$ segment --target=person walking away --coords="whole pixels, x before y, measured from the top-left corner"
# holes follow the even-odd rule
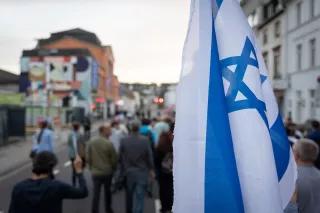
[[[170,128],[169,124],[171,121],[171,119],[169,118],[164,118],[160,119],[155,125],[154,124],[153,131],[155,135],[155,144],[157,145],[159,141],[159,138],[163,131],[164,132],[168,132]]]
[[[38,143],[40,143],[40,140],[38,140],[40,132],[42,131],[43,121],[39,121],[41,122],[38,122],[38,128],[34,133],[32,137],[32,145],[31,150],[29,156],[33,161],[35,157],[36,156],[38,147]],[[43,133],[44,132],[40,133],[43,134]]]
[[[80,129],[80,125],[78,122],[74,122],[72,125],[72,131],[69,133],[68,138],[68,152],[69,158],[72,164],[72,165],[74,165],[74,162],[77,157],[81,158],[82,162],[83,162],[83,166],[85,166],[85,144],[84,140],[79,131]],[[73,166],[72,167],[72,185],[75,186],[76,184],[76,172],[74,166]]]
[[[156,156],[155,149],[155,141],[156,139],[155,134],[152,129],[151,126],[151,120],[146,118],[143,118],[142,120],[142,124],[139,129],[139,133],[144,136],[148,138],[149,142],[152,152],[154,159],[154,163],[155,161]],[[151,198],[153,195],[153,184],[151,180],[148,184],[147,189],[148,196]]]
[[[87,154],[87,161],[92,175],[93,187],[92,213],[98,213],[99,211],[100,195],[101,187],[104,186],[105,200],[105,209],[106,213],[113,213],[112,206],[111,190],[112,176],[114,171],[116,167],[117,159],[116,152],[112,144],[108,139],[111,134],[111,126],[101,126],[99,129],[99,137],[92,140],[88,143]]]
[[[156,165],[158,173],[159,188],[159,192],[161,205],[161,212],[168,213],[172,211],[173,199],[173,175],[172,171],[173,165],[173,149],[172,145],[173,141],[173,137],[174,123],[170,123],[170,130],[167,132],[163,132],[160,136],[158,145],[156,148]]]
[[[126,205],[127,213],[142,213],[144,208],[144,200],[145,192],[148,182],[149,175],[154,179],[154,166],[152,153],[151,148],[149,142],[147,138],[139,134],[139,124],[135,122],[131,124],[131,131],[130,135],[122,140],[120,146],[120,165],[126,177]]]
[[[49,177],[57,163],[57,158],[52,152],[44,151],[38,153],[33,163],[32,177],[21,182],[15,185],[13,190],[9,209],[9,213],[62,213],[62,205],[64,199],[81,199],[88,196],[88,192],[86,182],[82,173],[82,161],[78,158],[74,163],[77,179],[79,183],[79,187],[77,188],[57,180],[50,179]]]
[[[112,143],[117,153],[119,153],[120,142],[122,138],[124,138],[126,134],[125,133],[124,131],[120,129],[120,125],[118,121],[113,121],[111,125],[112,128],[111,133],[110,140]]]
[[[142,135],[147,137],[151,143],[152,149],[153,150],[154,150],[155,136],[154,132],[152,130],[151,125],[151,121],[148,119],[144,118],[143,120],[142,118],[142,124],[139,130],[139,133]]]
[[[316,142],[319,147],[320,147],[320,124],[317,120],[313,120],[311,123],[312,130],[311,131],[307,136],[307,138],[312,140]],[[320,168],[320,154],[319,154],[316,161],[315,160],[315,165],[319,170]]]
[[[87,140],[89,140],[91,136],[91,120],[89,115],[88,115],[84,117],[84,121],[83,126],[84,130],[84,134]]]
[[[119,152],[120,142],[122,138],[124,138],[126,135],[124,131],[120,128],[119,121],[118,121],[115,119],[111,124],[112,130],[111,128],[111,133],[110,140],[112,143],[114,147],[117,154],[118,156]],[[123,176],[121,172],[119,167],[117,166],[116,170],[114,171],[113,176],[111,187],[111,191],[112,193],[116,193],[117,191],[121,191],[123,188]]]
[[[297,196],[296,200],[296,204],[299,213],[320,213],[320,171],[314,166],[314,162],[317,158],[319,152],[319,148],[315,142],[309,139],[302,139],[293,145],[293,151],[294,155],[298,168],[298,175],[296,192]]]
[[[36,133],[33,137],[33,143],[32,150],[30,156],[32,158],[33,158],[37,155],[36,154],[41,152],[44,151],[54,152],[54,135],[53,131],[48,128],[48,122],[45,120],[40,123],[40,131],[36,132]]]

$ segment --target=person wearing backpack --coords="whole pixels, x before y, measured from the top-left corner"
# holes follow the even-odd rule
[[[173,141],[173,137],[174,123],[171,123],[169,131],[164,132],[160,135],[158,144],[156,148],[156,164],[158,172],[159,192],[160,196],[161,208],[161,213],[168,213],[172,212],[173,198],[173,145],[172,147]]]

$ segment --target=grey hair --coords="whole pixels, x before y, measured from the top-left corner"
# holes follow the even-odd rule
[[[294,150],[299,156],[299,157],[302,161],[306,161],[313,162],[318,158],[319,151],[319,147],[313,140],[307,139],[304,138],[297,141],[294,145]]]

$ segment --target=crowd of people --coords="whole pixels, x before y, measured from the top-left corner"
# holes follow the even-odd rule
[[[98,135],[90,137],[88,121],[84,124],[74,122],[67,138],[68,155],[72,165],[71,185],[55,179],[53,170],[57,163],[57,158],[54,152],[54,136],[52,127],[45,121],[41,122],[38,130],[33,137],[33,145],[30,155],[33,162],[32,177],[16,185],[13,190],[9,213],[44,213],[61,213],[63,199],[81,199],[87,197],[89,193],[83,171],[87,167],[91,174],[92,180],[92,200],[91,213],[99,213],[101,189],[104,189],[104,200],[105,212],[110,213],[114,212],[112,208],[112,194],[124,189],[126,193],[126,207],[127,213],[142,213],[144,209],[144,199],[146,195],[152,196],[152,182],[158,183],[159,196],[161,203],[161,212],[166,213],[172,212],[173,198],[173,136],[174,122],[171,118],[155,119],[150,120],[146,118],[126,120],[120,117],[115,117],[111,122],[101,125],[98,130]],[[289,141],[292,147],[294,157],[296,161],[298,178],[296,184],[296,190],[289,204],[284,213],[320,213],[320,156],[319,152],[320,140],[320,123],[314,119],[302,126],[294,124],[291,119],[286,119],[285,124]],[[80,130],[82,124],[84,128],[84,135]]]
[[[105,123],[98,128],[98,135],[90,138],[89,121],[83,123],[73,122],[69,134],[66,139],[68,156],[72,164],[71,184],[64,183],[56,179],[53,172],[58,160],[55,154],[55,142],[54,131],[47,121],[42,121],[39,126],[39,130],[33,135],[33,144],[30,154],[33,164],[31,177],[17,184],[13,189],[9,213],[44,213],[62,213],[62,203],[64,199],[81,199],[87,197],[89,193],[83,172],[86,168],[90,171],[92,182],[92,200],[91,213],[99,213],[101,189],[104,191],[104,204],[106,213],[114,212],[112,206],[112,194],[124,189],[126,193],[126,213],[144,213],[144,199],[146,195],[153,196],[153,185],[157,182],[161,204],[161,212],[166,213],[172,212],[173,198],[173,147],[172,149],[174,120],[168,117],[161,119],[126,119],[122,116],[113,118],[110,123]],[[82,125],[84,131],[80,130]]]

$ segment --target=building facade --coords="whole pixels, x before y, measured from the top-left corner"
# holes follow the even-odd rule
[[[35,49],[28,50],[24,50],[21,58],[20,91],[27,94],[26,103],[31,108],[29,123],[35,125],[34,115],[52,117],[56,120],[63,121],[59,123],[65,123],[70,121],[69,117],[73,117],[76,110],[85,110],[79,114],[92,113],[98,117],[105,118],[112,115],[113,110],[115,103],[119,98],[119,82],[113,71],[114,59],[111,46],[104,46],[95,34],[78,28],[74,29],[55,33],[51,33],[50,38],[40,39]],[[47,108],[44,116],[42,108]],[[35,106],[40,109],[34,111]]]
[[[292,0],[287,2],[286,20],[287,24],[286,36],[287,40],[287,57],[286,59],[289,83],[289,87],[286,98],[286,115],[293,118],[293,122],[302,123],[310,119],[320,119],[320,0]]]
[[[111,100],[115,100],[119,97],[114,97],[112,92],[114,85],[114,58],[111,46],[107,46],[103,45],[97,36],[93,33],[78,28],[69,30],[55,33],[52,33],[50,37],[46,39],[40,39],[38,42],[37,48],[44,49],[68,49],[72,48],[87,49],[96,61],[97,61],[99,73],[99,80],[97,92],[97,98],[102,99]]]
[[[303,123],[310,119],[320,119],[320,59],[319,55],[320,47],[320,1],[316,0],[263,0],[254,2],[243,1],[242,5],[248,17],[249,22],[255,31],[259,42],[266,65],[269,71],[269,75],[272,80],[272,85],[283,117],[291,117],[294,122],[299,123]]]
[[[59,49],[51,50],[36,49],[32,50],[24,50],[21,59],[20,91],[28,93],[28,97],[33,103],[33,105],[43,106],[72,107],[83,106],[89,113],[92,102],[92,90],[95,90],[98,86],[97,78],[98,72],[95,61],[87,49]]]

